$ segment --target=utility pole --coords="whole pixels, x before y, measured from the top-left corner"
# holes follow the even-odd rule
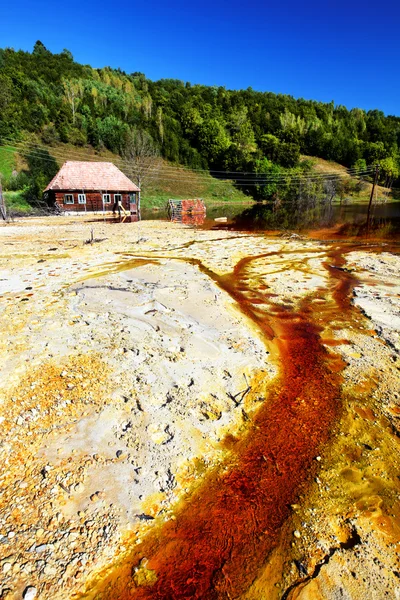
[[[378,181],[380,169],[380,165],[378,163],[376,167],[376,168],[374,181],[371,192],[368,208],[366,226],[367,224],[367,232],[369,232],[370,226],[370,220],[371,214],[370,216],[371,210],[372,202],[376,185]]]

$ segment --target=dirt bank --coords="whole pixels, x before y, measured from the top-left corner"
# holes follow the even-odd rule
[[[1,513],[1,597],[20,599],[26,590],[40,598],[94,597],[101,588],[108,598],[134,597],[253,598],[386,598],[400,593],[396,555],[398,549],[399,397],[399,257],[381,247],[343,247],[317,242],[214,231],[198,231],[175,224],[149,222],[125,225],[58,219],[24,221],[0,228],[1,378],[1,450],[3,457]],[[178,545],[182,523],[190,523],[186,537],[199,527],[199,542],[215,554],[202,559],[215,573],[211,579],[200,568],[193,545]],[[258,493],[246,491],[235,509],[238,488],[230,499],[227,491],[238,480],[246,453],[246,474]],[[238,529],[228,531],[240,511],[247,542]],[[266,427],[260,442],[267,455],[260,471],[257,438]],[[180,587],[185,566],[191,574],[189,588]],[[85,245],[93,225],[96,243]],[[221,489],[225,502],[219,509],[215,503]]]

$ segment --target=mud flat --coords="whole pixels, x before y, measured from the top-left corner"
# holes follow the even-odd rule
[[[0,227],[0,303],[2,310],[0,345],[0,449],[2,456],[0,519],[0,598],[24,598],[176,598],[361,599],[400,598],[399,548],[400,286],[398,247],[340,244],[218,231],[201,231],[171,223],[110,224],[80,219],[31,219]],[[86,245],[92,226],[97,243]]]

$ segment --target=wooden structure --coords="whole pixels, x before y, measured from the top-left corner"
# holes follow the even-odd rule
[[[140,189],[112,163],[108,162],[80,161],[67,161],[46,188],[44,194],[44,198],[50,207],[56,207],[67,213],[98,212],[104,212],[123,213],[124,218],[129,215],[132,222],[140,219]]]
[[[188,224],[200,225],[204,222],[206,215],[206,207],[204,201],[198,198],[199,199],[185,199],[179,200],[169,199],[167,208],[170,219],[174,222],[180,222]]]

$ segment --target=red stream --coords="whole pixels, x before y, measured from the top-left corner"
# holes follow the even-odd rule
[[[313,302],[310,298],[295,312],[270,302],[265,287],[252,269],[254,261],[266,259],[266,255],[247,258],[240,261],[230,276],[219,277],[204,269],[199,261],[190,261],[197,264],[237,301],[244,313],[253,320],[279,353],[281,368],[279,380],[273,387],[265,381],[265,399],[243,439],[230,439],[231,452],[225,465],[208,474],[201,485],[176,509],[176,518],[153,528],[133,550],[128,560],[117,567],[101,586],[104,597],[111,600],[146,599],[197,599],[208,600],[237,597],[251,585],[277,542],[280,530],[297,496],[300,484],[310,477],[318,450],[327,440],[332,426],[340,411],[341,360],[326,350],[320,338],[321,325],[329,323],[332,318],[345,315],[349,304],[349,291],[356,280],[340,268],[342,264],[341,252],[332,250],[326,265],[330,275],[329,295],[324,302]],[[147,560],[146,567],[157,572],[157,581],[151,585],[137,586],[133,579],[134,570],[143,558]]]

